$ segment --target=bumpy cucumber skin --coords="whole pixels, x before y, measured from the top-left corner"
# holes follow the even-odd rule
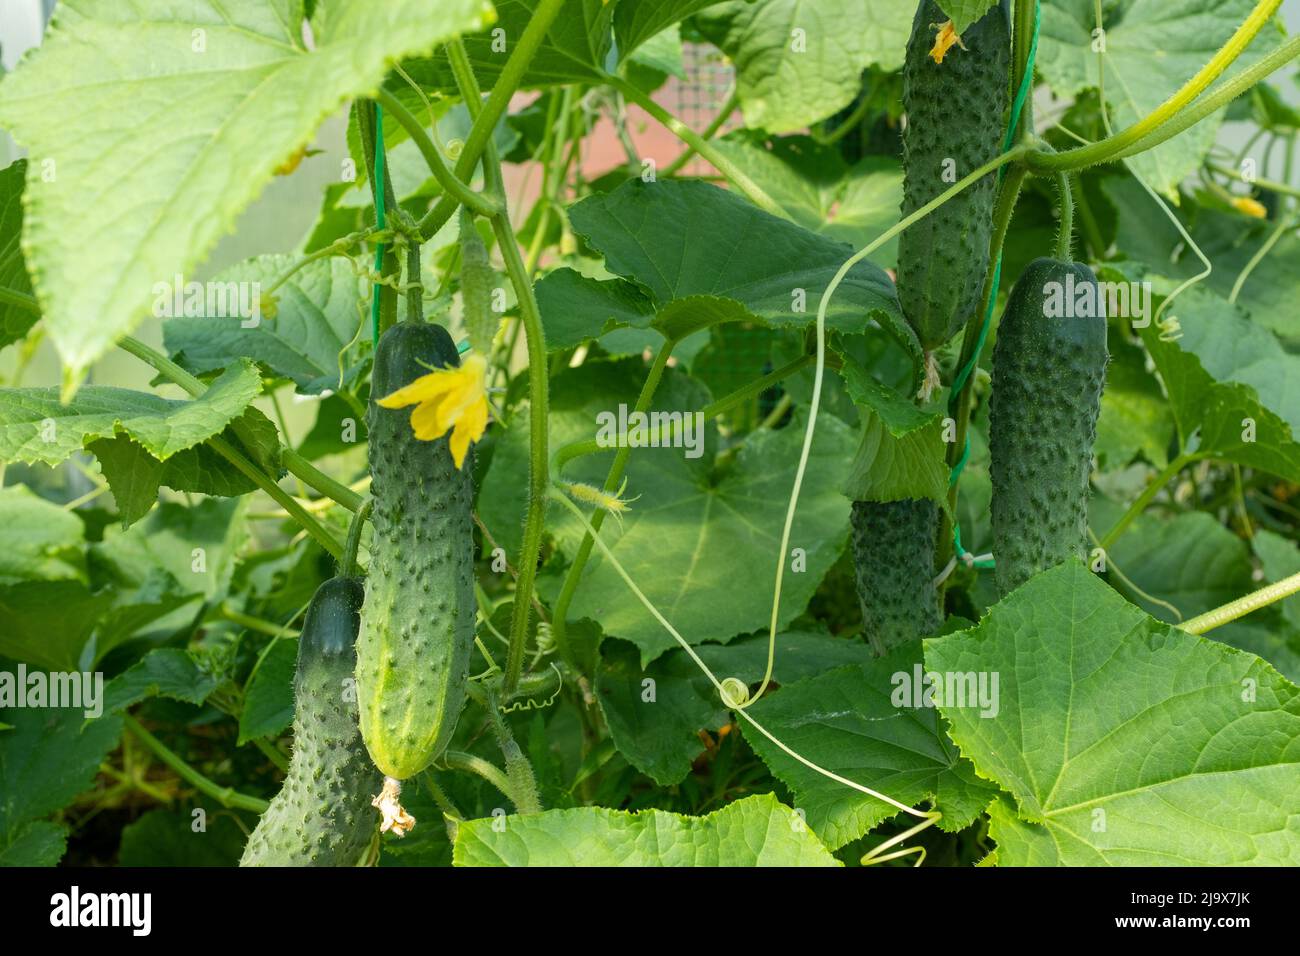
[[[431,442],[415,439],[410,425],[412,409],[384,409],[375,402],[435,368],[459,365],[457,350],[446,330],[435,324],[405,322],[386,330],[377,346],[368,416],[373,528],[368,581],[357,648],[357,677],[361,731],[372,759],[384,774],[403,781],[424,769],[445,750],[464,704],[475,621],[472,520],[472,452],[460,471],[454,466],[446,436]]]
[[[1010,32],[1005,5],[996,6],[961,36],[966,49],[953,46],[939,65],[930,56],[937,30],[931,27],[947,20],[935,0],[922,0],[917,11],[905,57],[903,99],[907,122],[903,135],[905,177],[902,216],[908,216],[1000,153],[1009,104]],[[997,175],[991,173],[903,232],[900,238],[897,286],[902,310],[927,352],[951,339],[978,309],[988,263]],[[944,178],[946,161],[955,161],[954,177]]]
[[[938,505],[930,499],[908,499],[889,503],[854,501],[851,513],[851,539],[856,575],[855,580],[867,638],[879,654],[933,634],[943,622],[935,582],[934,560],[938,523]]]
[[[998,331],[993,360],[990,429],[992,494],[991,514],[998,593],[1005,595],[1041,570],[1086,553],[1089,478],[1107,359],[1107,325],[1098,295],[1097,315],[1085,317],[1052,317],[1045,315],[1048,283],[1060,283],[1063,289],[1072,274],[1076,289],[1098,280],[1088,266],[1041,258],[1028,265],[1012,291]]]
[[[284,783],[250,837],[241,860],[240,866],[356,866],[366,857],[377,832],[378,819],[370,804],[381,782],[361,739],[356,704],[347,687],[355,668],[355,643],[364,591],[359,579],[338,577],[321,584],[308,607],[300,639],[295,684],[296,707],[293,728],[293,752]]]

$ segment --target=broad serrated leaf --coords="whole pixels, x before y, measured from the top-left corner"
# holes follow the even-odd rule
[[[1095,48],[1096,0],[1061,0],[1043,4],[1037,69],[1057,94],[1068,98],[1096,85],[1104,61],[1104,87],[1113,127],[1117,131],[1139,121],[1161,105],[1212,58],[1257,5],[1254,0],[1121,0],[1107,5],[1103,21],[1105,54],[1100,58]],[[1177,201],[1177,186],[1198,167],[1213,144],[1223,115],[1219,112],[1166,143],[1126,160],[1131,169],[1154,189]],[[1281,33],[1268,24],[1231,66],[1228,77],[1248,68],[1280,44]]]
[[[203,703],[218,685],[220,681],[200,667],[192,654],[178,648],[159,648],[151,651],[127,670],[113,679],[106,687],[104,709],[108,713],[124,709],[150,697],[160,696],[196,705]]]
[[[620,328],[648,328],[654,317],[654,308],[648,296],[633,283],[623,279],[599,280],[587,277],[572,269],[562,268],[553,271],[536,284],[536,294],[545,329],[548,350],[556,351],[575,347],[588,340]]]
[[[616,747],[627,760],[662,786],[679,784],[703,749],[700,730],[717,730],[732,720],[713,685],[697,665],[682,650],[668,652],[643,669],[635,645],[609,638],[601,644],[602,667],[596,682],[597,695]],[[870,661],[872,654],[865,642],[815,633],[787,632],[777,635],[774,678],[781,686],[849,663]],[[738,640],[727,646],[708,644],[697,646],[696,653],[719,678],[737,677],[750,686],[762,680],[767,665],[768,637],[764,634]],[[653,680],[653,693],[648,695],[645,680]]]
[[[1074,561],[1040,574],[996,605],[975,629],[925,641],[926,667],[943,673],[990,672],[1000,674],[1000,700],[996,717],[948,700],[939,706],[964,757],[1013,796],[993,806],[991,831],[1000,865],[1294,865],[1300,861],[1300,804],[1295,780],[1300,759],[1300,690],[1259,658],[1157,622],[1126,601]]]
[[[65,385],[75,386],[84,370],[147,315],[155,284],[188,272],[233,225],[236,216],[272,178],[277,167],[307,144],[318,126],[351,96],[372,93],[397,59],[428,53],[436,44],[492,21],[492,6],[484,0],[446,0],[435,5],[419,0],[336,0],[316,12],[311,50],[304,39],[302,0],[233,5],[212,0],[147,0],[130,4],[67,0],[59,4],[46,38],[0,86],[0,121],[33,153],[56,163],[55,176],[29,171],[24,247],[48,330],[66,364]],[[116,143],[113,189],[105,191],[103,158]],[[122,129],[134,131],[123,148]],[[136,55],[143,41],[150,55]]]
[[[188,371],[204,373],[236,365],[244,358],[252,359],[274,376],[291,379],[302,394],[315,394],[349,385],[360,370],[361,355],[356,339],[363,320],[358,308],[361,298],[358,280],[349,262],[338,257],[309,262],[276,290],[274,315],[262,313],[254,319],[239,317],[231,307],[208,312],[205,306],[166,321],[162,327],[167,352]],[[217,275],[210,284],[248,284],[268,290],[296,261],[291,256],[269,255],[252,258]]]
[[[103,759],[117,746],[122,727],[120,717],[107,715],[88,720],[81,709],[23,707],[0,710],[0,718],[12,727],[0,735],[0,858],[15,864],[53,865],[62,853],[62,828],[46,823],[31,829],[30,823],[63,808],[91,784]]]
[[[944,724],[934,707],[921,706],[910,691],[923,680],[919,647],[913,646],[884,658],[842,668],[792,684],[750,706],[748,712],[779,740],[817,765],[914,807],[929,802],[944,814],[938,825],[951,832],[969,826],[994,796],[996,789],[976,776],[974,769],[944,735]],[[893,806],[813,771],[775,746],[768,738],[742,722],[746,738],[775,774],[795,792],[796,808],[805,811],[810,827],[833,849],[853,841],[901,811]]]
[[[869,156],[850,166],[838,148],[817,143],[811,136],[799,135],[766,139],[750,131],[738,131],[720,139],[715,146],[768,194],[799,226],[859,248],[866,246],[898,222],[902,193],[903,172],[899,161],[889,156]],[[881,267],[891,268],[896,264],[898,243],[896,237],[875,251],[869,258]]]
[[[0,286],[18,293],[31,294],[32,289],[20,243],[23,223],[22,197],[27,167],[27,160],[19,160],[0,171]],[[35,312],[3,301],[0,305],[0,349],[24,337],[40,316]]]
[[[780,327],[805,327],[815,321],[820,296],[855,249],[762,211],[731,192],[699,182],[673,181],[646,183],[634,178],[610,193],[593,195],[568,209],[573,229],[604,257],[608,270],[635,282],[649,293],[656,315],[654,326],[675,337],[720,321],[748,321]],[[861,332],[868,320],[875,319],[919,361],[920,351],[913,332],[903,319],[892,280],[871,262],[858,262],[838,287],[827,311],[827,326],[848,333]]]
[[[686,817],[656,809],[630,813],[597,807],[587,807],[508,817],[500,830],[493,819],[472,820],[459,824],[453,859],[457,866],[831,866],[840,865],[792,811],[769,794],[746,797],[704,817]]]
[[[262,390],[261,376],[251,363],[243,359],[218,377],[201,397],[191,400],[171,400],[149,393],[108,386],[85,386],[68,405],[61,404],[58,387],[0,389],[0,459],[56,465],[95,439],[127,434],[157,459],[165,460],[222,432]]]
[[[901,67],[916,8],[915,0],[817,0],[816,4],[795,0],[733,0],[697,15],[700,29],[733,60],[737,71],[737,87],[747,126],[777,133],[796,132],[848,106],[861,89],[861,72],[872,64],[889,71]]]
[[[86,581],[85,532],[83,523],[73,512],[40,498],[23,485],[0,488],[0,585],[12,585],[30,581]]]
[[[707,7],[717,4],[721,0],[636,0],[636,2],[620,2],[614,12],[613,24],[620,58],[626,60],[630,53],[669,27]]]

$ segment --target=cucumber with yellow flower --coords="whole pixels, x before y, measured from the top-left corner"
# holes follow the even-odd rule
[[[451,336],[438,324],[409,319],[385,331],[376,348],[368,417],[373,529],[369,577],[357,647],[357,685],[362,736],[372,759],[387,779],[375,804],[384,816],[382,827],[401,835],[414,823],[397,801],[401,782],[423,770],[444,752],[464,705],[476,613],[473,564],[471,443],[481,437],[488,421],[483,357],[469,354],[462,362]]]

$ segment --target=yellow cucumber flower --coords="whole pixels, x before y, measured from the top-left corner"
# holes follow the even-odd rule
[[[470,444],[481,439],[488,421],[488,406],[486,386],[486,362],[481,356],[472,354],[466,357],[459,367],[434,370],[377,401],[381,407],[395,409],[416,404],[410,420],[415,438],[425,441],[437,440],[451,430],[449,444],[456,468],[461,469]]]
[[[1243,196],[1238,196],[1231,201],[1234,208],[1248,216],[1256,218],[1267,218],[1267,210],[1265,206],[1254,198]]]
[[[961,46],[962,50],[966,50],[960,36],[955,32],[953,20],[948,20],[938,28],[938,32],[930,55],[937,64],[941,64],[947,53],[953,45]]]

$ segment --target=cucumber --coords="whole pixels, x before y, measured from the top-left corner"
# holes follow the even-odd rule
[[[918,7],[905,57],[903,99],[907,121],[903,135],[904,196],[901,211],[905,218],[1000,153],[1009,107],[1011,56],[1009,18],[1005,3],[994,7],[961,36],[965,49],[954,45],[938,64],[929,56],[936,36],[935,26],[948,20],[934,0],[922,0]],[[953,337],[979,308],[988,263],[997,177],[991,173],[901,233],[896,286],[903,312],[926,350],[931,352]]]
[[[942,622],[934,564],[939,513],[937,503],[928,499],[909,499],[892,502],[854,501],[851,513],[851,541],[856,573],[855,581],[867,638],[878,656],[893,648],[933,634]]]
[[[1088,486],[1107,359],[1107,325],[1097,279],[1088,266],[1040,258],[1027,266],[1011,293],[997,335],[993,358],[990,427],[992,495],[991,516],[998,591],[1005,595],[1039,571],[1086,553]],[[1077,298],[1090,285],[1093,293],[1091,309]]]
[[[462,470],[455,467],[446,436],[433,441],[416,440],[411,428],[411,409],[384,409],[376,402],[435,368],[459,366],[457,350],[446,330],[437,325],[407,321],[392,327],[382,335],[375,354],[368,419],[373,508],[369,574],[357,651],[357,678],[361,731],[373,761],[386,776],[401,781],[423,770],[444,751],[464,704],[476,612],[473,571],[472,500],[472,457],[467,457]]]
[[[378,831],[370,800],[381,783],[360,736],[356,704],[351,689],[363,586],[357,578],[337,577],[322,583],[309,604],[299,642],[296,674],[292,756],[283,786],[259,821],[244,850],[240,866],[353,866],[367,860]]]

